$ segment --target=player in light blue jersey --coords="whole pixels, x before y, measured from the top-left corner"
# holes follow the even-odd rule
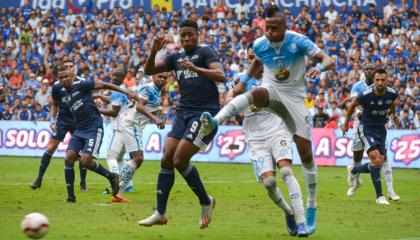
[[[124,164],[124,159],[123,157],[125,153],[127,148],[130,149],[125,138],[123,134],[122,122],[122,118],[127,112],[130,107],[134,107],[134,102],[130,101],[126,95],[116,91],[112,91],[111,97],[100,95],[95,95],[94,98],[98,97],[104,102],[111,104],[111,108],[105,109],[99,108],[100,113],[111,118],[111,122],[113,133],[110,141],[108,146],[106,159],[108,168],[111,172],[119,174]],[[111,78],[111,82],[115,85],[122,87],[123,80],[126,72],[122,69],[115,69],[112,73]],[[128,191],[133,191],[134,189],[131,182],[128,187],[121,190]],[[103,193],[109,193],[108,189]],[[135,143],[132,145],[135,146]]]
[[[119,184],[120,190],[118,194],[112,198],[112,202],[126,202],[129,201],[122,196],[123,190],[127,188],[133,177],[135,172],[141,165],[143,161],[143,156],[142,133],[144,128],[149,121],[155,122],[159,129],[163,129],[165,126],[164,121],[160,119],[154,114],[160,110],[160,90],[166,85],[167,79],[167,73],[160,73],[153,76],[153,81],[141,87],[138,93],[138,97],[136,106],[128,109],[127,114],[123,115],[121,121],[124,141],[126,142],[125,147],[130,154],[131,160],[125,163],[120,170],[120,182]]]
[[[305,74],[306,68],[306,55],[320,62],[306,73],[309,77],[314,78],[320,75],[324,71],[334,66],[334,61],[328,56],[314,43],[304,35],[286,30],[286,19],[284,15],[276,5],[271,5],[266,8],[266,26],[265,35],[256,40],[253,47],[256,57],[245,76],[241,78],[241,82],[246,82],[257,74],[262,68],[264,69],[262,87],[256,88],[251,91],[236,97],[228,104],[213,118],[207,113],[203,113],[201,118],[202,122],[201,133],[205,135],[209,133],[231,115],[242,111],[252,105],[267,108],[281,117],[293,136],[302,162],[305,184],[308,192],[307,207],[307,228],[309,235],[316,231],[316,204],[317,170],[316,164],[313,159],[310,135],[310,129],[308,111],[305,106],[304,101],[306,90]]]
[[[362,113],[363,109],[361,106],[358,106],[353,116],[354,122],[352,138],[353,165],[347,167],[348,173],[348,183],[350,187],[347,192],[347,196],[353,196],[357,189],[361,187],[362,183],[360,174],[355,175],[351,174],[351,170],[355,167],[360,166],[363,157],[364,151],[364,145],[362,140],[356,132],[356,129],[358,129],[360,122],[360,117]],[[351,92],[351,97],[356,98],[360,94],[361,94],[369,88],[373,86],[374,75],[376,67],[373,63],[366,64],[364,72],[365,76],[365,80],[360,80],[352,87]],[[382,167],[382,173],[384,174],[385,182],[387,186],[389,200],[397,201],[401,199],[395,192],[393,187],[393,183],[392,170],[391,166],[385,155],[385,161]]]

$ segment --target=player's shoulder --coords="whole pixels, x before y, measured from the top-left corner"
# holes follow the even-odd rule
[[[373,88],[369,88],[365,90],[360,94],[364,96],[371,94],[372,92],[373,94]]]
[[[268,44],[270,44],[268,39],[267,39],[265,35],[263,36],[262,36],[256,39],[253,44],[254,51],[261,50],[263,50],[269,47],[270,45]]]
[[[387,91],[391,93],[392,94],[397,94],[397,92],[395,91],[396,90],[390,87],[387,87]]]

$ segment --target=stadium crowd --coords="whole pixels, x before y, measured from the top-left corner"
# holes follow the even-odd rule
[[[124,85],[129,89],[135,91],[152,79],[142,71],[155,35],[165,35],[168,43],[161,57],[180,48],[179,25],[182,19],[190,18],[196,21],[200,28],[199,43],[214,46],[225,68],[226,82],[218,85],[220,93],[220,103],[223,105],[228,88],[238,75],[246,71],[254,55],[249,49],[255,39],[263,35],[264,19],[264,5],[260,1],[251,7],[242,0],[231,10],[220,0],[214,8],[206,7],[202,13],[188,3],[179,11],[168,12],[166,8],[155,5],[152,12],[147,12],[142,8],[131,8],[126,12],[119,8],[101,10],[84,6],[78,14],[71,9],[66,14],[59,8],[42,12],[39,8],[33,9],[27,4],[21,7],[0,9],[0,103],[0,120],[48,121],[51,102],[51,86],[56,80],[57,67],[65,56],[74,59],[79,75],[91,80],[108,82],[113,68],[122,67],[126,70]],[[307,79],[307,97],[304,102],[311,114],[313,127],[324,127],[337,128],[343,120],[349,103],[351,87],[356,82],[364,79],[363,66],[370,62],[387,70],[389,78],[389,85],[398,91],[399,99],[397,108],[400,118],[400,129],[420,129],[420,99],[419,95],[420,81],[420,17],[416,0],[411,8],[404,0],[398,5],[390,0],[378,12],[373,4],[369,5],[367,12],[361,12],[355,4],[349,8],[345,5],[338,10],[330,6],[327,11],[322,11],[319,2],[312,6],[304,6],[298,15],[292,15],[288,8],[283,8],[288,21],[289,29],[306,35],[318,44],[326,53],[335,58],[338,67],[323,73],[318,79]],[[170,73],[161,101],[168,123],[173,122],[179,100],[179,89],[176,77]],[[230,125],[239,125],[242,117],[236,116],[224,123]],[[308,68],[315,63],[308,59]]]

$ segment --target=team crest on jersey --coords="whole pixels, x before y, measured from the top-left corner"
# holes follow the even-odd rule
[[[277,80],[282,81],[287,80],[289,76],[289,70],[285,67],[280,67],[282,68],[278,68],[275,73],[275,77]]]
[[[294,43],[291,43],[289,51],[292,53],[295,53],[297,51],[297,47],[296,43],[292,42]]]
[[[378,100],[378,105],[383,105],[383,100]]]

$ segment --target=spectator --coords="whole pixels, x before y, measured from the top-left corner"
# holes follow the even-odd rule
[[[123,82],[126,88],[129,89],[134,86],[134,85],[136,81],[134,77],[130,71],[128,71],[125,78],[124,78]]]
[[[40,89],[41,85],[39,81],[36,80],[36,78],[35,74],[31,73],[29,76],[29,79],[25,81],[25,85],[28,89],[29,88],[36,90]]]
[[[341,109],[338,108],[338,105],[336,101],[334,100],[330,102],[330,108],[327,109],[326,112],[331,118],[333,115],[337,115],[340,118],[344,116],[344,115]]]
[[[420,106],[417,106],[415,109],[414,125],[415,129],[420,129]]]
[[[318,107],[318,111],[313,117],[313,127],[316,128],[324,128],[326,125],[329,119],[329,118],[328,114],[324,113],[324,108],[321,106]]]
[[[334,129],[339,127],[338,122],[340,118],[337,114],[333,114],[329,119],[327,125],[326,123],[325,128],[332,128]]]
[[[407,110],[403,110],[402,113],[402,118],[400,120],[399,125],[399,129],[403,129],[410,130],[414,129],[414,120],[411,118],[409,118],[409,111]]]
[[[338,12],[335,10],[333,5],[331,4],[328,9],[328,10],[324,15],[324,17],[328,19],[328,24],[333,24],[338,16]]]
[[[18,116],[17,120],[22,121],[31,121],[33,120],[33,116],[31,111],[28,109],[28,105],[27,104],[23,104],[22,107],[22,109],[18,112]]]
[[[39,121],[47,121],[47,119],[48,113],[43,110],[41,105],[38,103],[36,103],[35,108],[35,110],[33,112],[33,117],[34,119],[32,120]]]
[[[47,104],[48,97],[50,96],[51,92],[51,88],[49,87],[49,83],[50,83],[48,79],[43,79],[41,83],[41,90],[36,93],[35,98],[36,102],[37,102],[43,106]]]
[[[10,78],[10,86],[18,88],[22,88],[23,82],[23,77],[20,73],[18,69],[14,69],[13,71],[13,75]]]

